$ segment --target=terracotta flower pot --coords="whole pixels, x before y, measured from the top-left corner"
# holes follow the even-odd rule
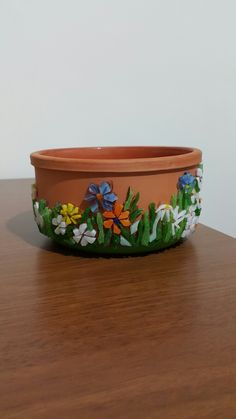
[[[171,246],[194,231],[201,211],[201,200],[199,196],[202,180],[201,151],[197,149],[178,147],[148,147],[111,147],[50,149],[31,153],[31,163],[35,167],[36,183],[33,189],[33,206],[35,218],[40,231],[63,245],[96,253],[125,254],[148,252]]]

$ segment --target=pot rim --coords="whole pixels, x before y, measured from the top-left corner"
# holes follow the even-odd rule
[[[167,146],[115,146],[109,147],[82,147],[60,148],[47,149],[34,152],[30,154],[31,163],[35,168],[64,171],[87,172],[98,172],[103,173],[108,172],[112,173],[139,172],[168,171],[177,169],[190,168],[195,166],[201,163],[202,153],[198,148]],[[73,152],[79,150],[84,154],[93,152],[99,154],[100,150],[110,153],[115,155],[116,152],[123,153],[138,152],[139,154],[143,152],[145,153],[150,152],[151,157],[140,157],[116,158],[89,158],[83,157],[81,158],[65,157],[66,153]],[[153,157],[153,153],[158,152],[165,155]],[[64,155],[64,158],[59,154]]]

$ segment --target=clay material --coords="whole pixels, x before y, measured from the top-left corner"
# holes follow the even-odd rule
[[[70,148],[43,150],[31,154],[31,162],[35,169],[35,173],[38,199],[45,199],[51,208],[58,202],[72,202],[82,208],[86,207],[85,197],[89,183],[101,184],[104,180],[112,184],[121,201],[125,200],[128,187],[140,192],[140,206],[145,210],[152,201],[158,205],[170,201],[171,196],[175,193],[179,177],[186,171],[194,174],[203,157],[201,151],[195,148],[173,147],[151,147],[108,147],[86,148]]]

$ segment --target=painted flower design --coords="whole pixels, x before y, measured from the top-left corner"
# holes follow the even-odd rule
[[[169,221],[170,221],[170,216],[172,212],[173,214],[173,207],[171,205],[167,204],[161,204],[156,210],[157,215],[158,213],[158,221],[160,220],[162,221],[166,215],[166,220]]]
[[[196,172],[196,178],[198,185],[199,189],[203,188],[202,187],[203,177],[203,171],[201,167],[199,167]]]
[[[96,230],[94,229],[90,231],[87,228],[87,223],[82,223],[78,228],[74,228],[73,231],[73,239],[76,243],[80,243],[81,246],[86,246],[95,242],[96,240]]]
[[[88,191],[89,193],[85,196],[85,200],[89,202],[92,212],[94,212],[98,211],[100,205],[104,210],[111,211],[113,206],[113,203],[118,199],[116,195],[112,192],[112,188],[110,184],[107,182],[103,182],[99,185],[93,184],[93,183],[89,185]]]
[[[72,224],[76,224],[78,219],[82,218],[81,217],[81,215],[79,212],[79,208],[70,203],[66,204],[63,204],[60,213],[63,217],[63,221],[65,221],[66,225]]]
[[[202,206],[202,200],[199,194],[200,193],[196,193],[192,195],[191,198],[192,205],[191,206],[191,211],[196,211],[197,209],[197,212],[201,212]]]
[[[122,211],[123,209],[123,205],[116,202],[114,206],[114,210],[112,211],[104,211],[103,216],[108,219],[106,220],[105,220],[103,224],[105,228],[112,228],[114,233],[119,235],[121,232],[120,225],[127,227],[131,225],[131,223],[129,219],[129,211]]]
[[[185,172],[184,175],[179,178],[179,185],[180,189],[184,189],[187,190],[193,188],[194,186],[195,179],[196,179],[191,173]]]
[[[58,215],[58,216],[52,219],[52,223],[55,227],[56,225],[55,231],[54,229],[55,234],[60,235],[65,235],[66,231],[67,224],[66,223],[62,215]]]
[[[188,237],[194,232],[199,221],[199,217],[195,215],[195,210],[193,206],[192,205],[189,209],[189,213],[187,215],[187,221],[185,229],[183,232],[181,237],[183,238],[187,238]]]
[[[39,202],[35,202],[33,208],[34,206],[34,210],[35,220],[38,226],[42,229],[44,225],[44,221],[42,216],[39,211]]]
[[[179,225],[186,217],[186,210],[183,210],[179,212],[179,206],[176,206],[173,210],[172,214],[173,214],[172,232],[173,237],[174,236],[176,232],[180,227],[180,225]]]

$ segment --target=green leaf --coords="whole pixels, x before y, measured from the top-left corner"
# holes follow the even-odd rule
[[[149,244],[150,228],[148,212],[145,212],[143,216],[143,232],[142,236],[141,243],[143,246],[147,246]]]
[[[108,229],[105,233],[104,242],[104,246],[109,246],[110,244],[111,239],[112,235],[112,229]]]
[[[199,188],[197,180],[195,178],[194,187],[195,190],[198,194],[200,192],[200,188]]]
[[[50,237],[52,237],[54,233],[52,226],[52,222],[51,211],[48,207],[45,207],[42,214],[44,222],[43,233],[44,231],[46,235]]]
[[[187,221],[187,219],[185,219],[180,223],[180,227],[176,232],[175,238],[176,237],[178,239],[180,239],[183,232],[185,228]]]
[[[87,227],[89,231],[92,231],[93,230],[93,226],[92,223],[91,218],[87,218]]]
[[[82,223],[86,222],[88,217],[89,217],[91,210],[88,206],[83,213],[81,218],[80,221]]]
[[[130,216],[130,220],[132,224],[138,216],[142,214],[143,210],[142,209],[138,209],[133,212],[132,213]]]
[[[112,245],[114,245],[116,247],[120,245],[120,240],[119,235],[115,234],[112,235],[111,243],[112,241]]]
[[[187,193],[186,192],[183,196],[183,209],[187,210],[192,203],[191,199],[191,195]]]
[[[157,231],[156,240],[158,241],[162,240],[162,224],[159,222],[157,226],[157,228],[156,233]]]
[[[47,205],[46,200],[42,199],[39,201],[39,212],[41,215],[46,206]]]
[[[149,208],[150,226],[151,231],[152,230],[154,222],[156,216],[155,207],[155,203],[151,202],[153,203],[150,203]]]
[[[177,203],[177,195],[175,194],[173,195],[172,195],[170,203],[174,209],[175,207],[176,209]]]
[[[60,202],[56,202],[55,207],[54,205],[54,210],[55,208],[56,212],[60,212],[61,208],[62,208],[62,204]]]
[[[179,190],[181,191],[178,191],[177,198],[177,203],[179,207],[179,211],[182,211],[183,209],[183,197],[184,195],[183,190]]]
[[[131,212],[137,209],[137,204],[140,196],[139,191],[134,198],[131,205],[130,210]]]
[[[124,206],[124,211],[129,210],[131,202],[133,196],[133,192],[131,188],[129,188],[126,200]]]
[[[99,244],[105,243],[104,242],[104,236],[103,219],[102,214],[99,212],[98,212],[96,217],[97,221],[98,228],[99,232],[98,239]]]
[[[130,242],[131,244],[135,244],[135,242],[134,238],[131,234],[129,230],[126,230],[124,226],[120,225],[119,226],[119,227],[124,238]]]
[[[196,216],[200,216],[201,212],[201,208],[196,208],[195,213]]]
[[[141,244],[142,237],[143,231],[143,218],[142,218],[139,223],[138,227],[138,231],[137,244]]]
[[[172,234],[172,224],[170,223],[166,223],[164,224],[163,233],[164,241],[165,243],[169,242],[170,238],[171,240]]]

